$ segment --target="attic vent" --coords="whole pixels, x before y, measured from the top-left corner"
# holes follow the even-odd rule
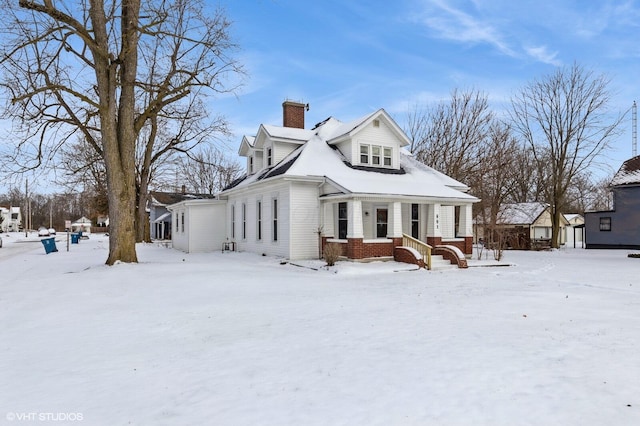
[[[376,119],[374,120],[373,121],[373,126],[375,127],[379,127],[380,125],[380,120]]]

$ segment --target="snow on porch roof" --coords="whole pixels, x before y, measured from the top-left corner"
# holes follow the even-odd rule
[[[171,212],[166,212],[154,220],[154,223],[158,223],[166,221],[164,220],[171,216]]]

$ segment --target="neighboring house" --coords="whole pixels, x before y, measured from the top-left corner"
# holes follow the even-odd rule
[[[563,214],[564,218],[566,221],[564,236],[565,245],[568,247],[583,247],[584,239],[583,237],[584,233],[584,225],[585,221],[583,216],[579,214],[574,213],[572,214]]]
[[[172,230],[171,221],[171,214],[167,208],[167,206],[178,203],[184,200],[190,200],[208,198],[213,198],[213,195],[193,194],[187,193],[183,186],[183,191],[178,193],[151,191],[149,197],[147,204],[147,210],[149,215],[150,227],[150,233],[151,239],[164,240],[172,239],[171,230]]]
[[[600,248],[640,249],[640,156],[636,156],[624,162],[610,183],[610,188],[613,195],[613,209],[608,211],[585,212],[585,245],[587,249]]]
[[[396,247],[401,246],[412,237],[434,246],[447,245],[459,254],[470,256],[472,249],[472,204],[479,200],[468,194],[467,186],[413,159],[406,149],[409,139],[383,108],[347,124],[331,117],[308,130],[304,128],[304,104],[287,101],[283,104],[283,126],[261,125],[255,137],[243,137],[238,154],[246,158],[247,173],[218,194],[218,201],[211,204],[211,215],[198,219],[197,230],[212,224],[225,223],[207,247],[199,246],[203,251],[220,249],[221,245],[231,241],[236,249],[294,259],[319,258],[326,243],[338,243],[342,248],[342,254],[349,259],[395,257]],[[188,233],[193,227],[189,210],[202,203],[172,205],[174,242],[177,234]]]
[[[10,207],[0,207],[0,214],[3,219],[0,224],[0,230],[3,232],[16,232],[20,230],[22,219],[20,207],[8,206]]]
[[[82,232],[84,236],[90,235],[91,231],[91,224],[92,226],[91,220],[83,216],[79,219],[75,221],[71,224],[71,232]]]
[[[527,203],[520,203],[504,204],[500,207],[497,219],[496,230],[503,234],[507,248],[520,249],[532,249],[548,247],[551,245],[552,229],[552,225],[551,210],[548,204],[539,202],[531,202]],[[561,215],[560,232],[560,244],[565,244],[565,228],[569,222]],[[476,231],[478,238],[488,239],[486,233],[482,224],[476,224]]]

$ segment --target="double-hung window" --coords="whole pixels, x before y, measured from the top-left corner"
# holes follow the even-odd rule
[[[392,159],[393,151],[391,147],[386,147],[379,145],[359,144],[360,154],[360,165],[368,165],[376,167],[392,167]]]
[[[342,202],[338,204],[338,239],[347,239],[348,221],[348,217],[347,202]]]
[[[232,204],[231,207],[231,238],[234,239],[235,239],[235,204]]]
[[[272,149],[273,148],[269,147],[267,149],[267,167],[270,167],[272,164]]]
[[[242,205],[242,238],[243,240],[246,239],[246,205],[244,202]]]
[[[363,164],[369,164],[369,145],[360,145],[360,163]]]
[[[258,199],[256,208],[257,210],[256,214],[257,222],[257,240],[262,240],[262,201]]]
[[[383,165],[389,167],[392,165],[392,149],[389,147],[384,147],[383,150]]]
[[[272,201],[272,218],[273,222],[272,227],[273,227],[272,232],[272,238],[274,242],[278,240],[278,200],[279,199],[275,198]]]
[[[599,229],[601,231],[611,231],[611,225],[612,225],[611,221],[611,217],[602,217],[600,218]]]

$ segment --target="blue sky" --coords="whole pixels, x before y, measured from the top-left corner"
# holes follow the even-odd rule
[[[428,104],[447,99],[453,89],[476,89],[487,93],[492,106],[498,113],[506,108],[512,95],[528,82],[551,73],[558,67],[577,63],[609,77],[613,94],[611,106],[615,113],[625,113],[639,97],[638,82],[640,59],[640,1],[492,0],[408,0],[382,1],[316,0],[218,0],[233,23],[231,33],[241,49],[237,55],[249,73],[246,83],[235,97],[224,97],[213,102],[213,108],[227,116],[236,135],[230,143],[233,150],[237,149],[242,135],[255,133],[260,123],[282,125],[282,101],[289,99],[311,104],[306,120],[307,128],[331,115],[346,122],[383,107],[403,126],[408,109],[417,103]],[[632,155],[630,112],[621,136],[614,141],[609,162],[613,170]]]

